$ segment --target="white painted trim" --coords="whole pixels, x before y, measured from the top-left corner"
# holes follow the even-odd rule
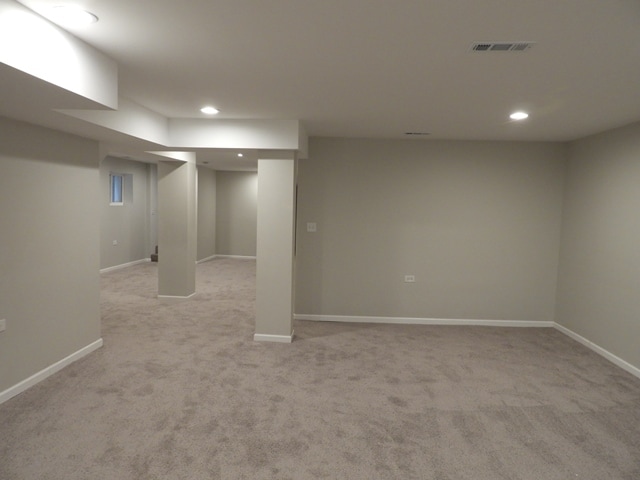
[[[288,335],[279,335],[261,334],[257,334],[259,333],[254,334],[254,341],[261,342],[289,343],[292,343],[294,335],[294,332],[292,331],[291,335],[287,336]]]
[[[110,267],[105,268],[100,270],[100,274],[107,273],[113,271],[122,269],[140,264],[145,263],[151,262],[150,258],[144,258],[146,259],[142,259],[127,263]]]
[[[213,260],[216,258],[216,255],[213,255],[196,261],[196,264],[198,264]]]
[[[457,325],[480,326],[505,327],[540,327],[549,328],[554,326],[554,322],[550,321],[533,321],[511,320],[490,320],[468,319],[448,319],[426,318],[402,317],[362,316],[317,315],[305,314],[294,314],[294,320],[301,320],[339,322],[366,323],[401,324],[432,325]]]
[[[258,257],[254,256],[250,256],[232,255],[215,255],[216,258],[223,258],[242,259],[252,259],[254,260]]]
[[[639,378],[640,378],[640,369],[620,358],[603,348],[578,334],[567,328],[557,323],[554,323],[554,328],[602,356],[624,370]]]
[[[196,292],[193,293],[187,296],[177,296],[161,295],[157,295],[158,301],[159,299],[161,303],[168,304],[172,304],[181,302],[192,298],[198,293]]]
[[[89,354],[103,346],[103,340],[101,338],[84,347],[76,352],[38,372],[37,373],[0,393],[0,404],[5,402],[61,370],[65,367]]]
[[[488,326],[497,327],[535,327],[554,328],[597,353],[621,368],[640,379],[640,368],[629,363],[587,339],[559,324],[551,321],[521,321],[499,320],[453,319],[386,317],[374,316],[370,317],[364,316],[313,315],[309,314],[295,314],[293,319],[298,320],[335,322],[369,323],[388,324],[444,325]]]

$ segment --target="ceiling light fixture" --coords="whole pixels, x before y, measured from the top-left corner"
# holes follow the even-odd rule
[[[237,156],[239,157],[243,157],[243,154],[242,153],[238,153]]]
[[[83,27],[97,22],[99,17],[77,6],[65,5],[53,6],[48,17],[54,22],[65,27]]]
[[[529,117],[528,113],[522,111],[518,111],[511,114],[510,117],[513,120],[523,120]]]
[[[208,115],[214,115],[219,113],[219,110],[214,107],[210,106],[206,106],[200,109],[201,112]]]

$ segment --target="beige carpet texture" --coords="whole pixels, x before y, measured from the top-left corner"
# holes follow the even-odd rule
[[[147,479],[273,479],[596,480],[640,480],[640,380],[554,329],[295,322],[296,337],[291,345],[253,342],[255,306],[255,260],[219,258],[197,266],[197,297],[174,305],[161,304],[157,299],[157,264],[147,263],[102,275],[103,347],[0,406],[0,480]]]

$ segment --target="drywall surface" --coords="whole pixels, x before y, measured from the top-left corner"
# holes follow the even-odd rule
[[[640,145],[640,123],[594,136],[571,143],[569,151],[558,294],[557,322],[636,367],[640,369],[640,297],[637,290],[640,285]]]
[[[100,237],[101,269],[125,264],[150,257],[155,248],[151,238],[151,215],[157,210],[157,205],[152,205],[150,171],[153,166],[145,163],[110,157],[107,157],[100,162],[100,211],[101,233]],[[115,206],[110,205],[110,174],[124,175],[123,196],[123,205]]]
[[[0,203],[3,207],[0,211],[0,318],[6,319],[6,330],[0,333],[0,393],[100,339],[99,286],[99,155],[97,142],[6,119],[0,118]]]
[[[216,251],[216,171],[212,169],[197,167],[197,183],[198,187],[197,202],[197,260],[207,259],[215,255]]]
[[[299,160],[295,314],[469,319],[553,321],[554,315],[565,157],[565,147],[552,143],[421,141],[311,138],[309,159]],[[307,232],[307,223],[316,223],[317,232]],[[415,276],[415,283],[405,283],[405,275]]]
[[[293,305],[294,285],[293,281],[294,265],[295,185],[296,163],[292,153],[290,158],[258,158],[258,200],[256,287],[256,316],[255,325],[256,331],[255,340],[291,342],[293,337]]]
[[[254,172],[244,172],[218,171],[216,175],[217,180],[216,193],[216,254],[223,255],[256,256],[257,220],[257,196],[258,174]]]

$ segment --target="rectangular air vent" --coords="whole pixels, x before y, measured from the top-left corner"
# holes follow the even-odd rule
[[[503,52],[507,51],[512,52],[520,52],[527,51],[535,45],[535,42],[483,42],[479,43],[474,43],[471,48],[471,51],[478,52]]]

